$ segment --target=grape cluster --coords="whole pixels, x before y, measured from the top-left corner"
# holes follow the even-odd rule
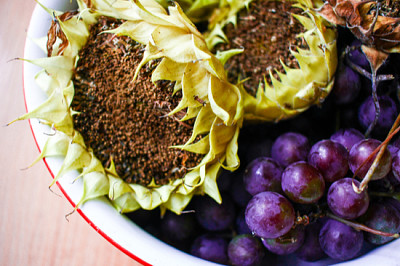
[[[376,175],[368,188],[359,193],[355,192],[365,174],[360,170],[357,177],[353,177],[361,162],[371,154],[382,141],[370,138],[366,139],[356,128],[338,130],[328,138],[312,142],[305,135],[295,132],[288,132],[281,134],[270,143],[269,150],[265,156],[253,158],[236,172],[223,171],[219,180],[222,199],[222,205],[208,197],[196,196],[183,214],[179,215],[167,212],[161,220],[151,217],[142,224],[145,228],[154,225],[149,231],[168,243],[203,259],[223,264],[240,265],[262,265],[265,261],[278,263],[288,256],[293,260],[312,261],[328,258],[338,261],[348,260],[361,255],[367,245],[382,245],[394,239],[387,234],[400,233],[400,202],[389,196],[399,190],[400,179],[398,174],[400,170],[397,144],[390,145],[393,153],[387,151],[378,165]],[[373,232],[359,230],[359,225],[387,233],[383,235]],[[154,234],[154,228],[159,228],[158,232]],[[140,223],[140,219],[132,218]]]
[[[222,199],[222,205],[206,196],[195,196],[181,216],[168,212],[162,218],[154,211],[137,212],[130,214],[130,218],[150,233],[183,251],[207,260],[223,264],[238,265],[294,265],[300,261],[311,262],[326,259],[333,263],[358,257],[372,248],[393,241],[395,234],[400,233],[400,156],[400,138],[394,137],[381,155],[372,175],[367,173],[398,114],[399,104],[396,93],[400,86],[398,80],[382,82],[379,88],[380,115],[376,125],[367,137],[364,133],[375,118],[376,110],[371,96],[370,81],[342,62],[337,72],[334,90],[321,106],[313,107],[294,119],[273,124],[246,125],[241,131],[239,141],[240,168],[233,172],[223,171],[217,180]],[[369,64],[359,49],[352,49],[345,57],[368,71]],[[381,69],[384,73],[399,69],[400,56],[395,56]],[[367,175],[371,181],[363,183]],[[357,44],[345,42],[342,46]]]
[[[321,255],[325,254],[334,259],[343,260],[354,258],[359,255],[364,242],[364,236],[372,244],[382,244],[394,238],[362,232],[352,225],[362,223],[367,226],[389,233],[399,233],[400,210],[391,204],[386,204],[384,200],[371,196],[368,190],[356,192],[354,187],[360,188],[360,182],[354,176],[362,179],[372,162],[374,155],[368,162],[368,158],[381,143],[378,139],[366,138],[357,130],[353,128],[339,130],[328,139],[317,141],[311,147],[307,138],[300,133],[290,132],[280,135],[273,143],[271,149],[271,157],[258,158],[249,163],[244,173],[245,187],[247,191],[252,192],[254,187],[260,187],[264,184],[277,179],[271,172],[255,171],[253,169],[264,169],[260,166],[267,163],[284,167],[280,178],[281,188],[277,189],[268,188],[254,195],[248,203],[245,210],[245,219],[249,228],[254,235],[261,238],[262,242],[269,252],[281,255],[285,255],[297,252],[301,260],[314,261],[321,259]],[[374,186],[384,186],[385,182],[390,182],[386,177],[390,174],[396,186],[400,180],[391,172],[396,172],[397,165],[392,168],[392,154],[387,150],[382,157],[372,178],[375,182]],[[318,229],[307,229],[307,226],[318,227]],[[323,252],[311,253],[315,249]],[[380,202],[378,206],[383,207],[377,207],[375,202]],[[252,180],[251,184],[245,180]],[[374,199],[374,204],[369,203]]]

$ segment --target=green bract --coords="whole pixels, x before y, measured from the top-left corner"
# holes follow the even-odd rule
[[[45,157],[61,155],[65,157],[63,164],[53,183],[68,171],[79,170],[84,185],[83,194],[78,206],[88,200],[101,196],[106,195],[120,212],[129,212],[140,208],[151,209],[158,207],[180,213],[195,194],[207,194],[220,203],[221,199],[216,183],[216,178],[222,167],[233,171],[240,164],[237,155],[237,140],[243,117],[243,100],[239,88],[228,83],[222,62],[208,50],[205,40],[192,23],[187,18],[178,5],[169,7],[168,12],[154,0],[129,1],[119,0],[95,0],[89,1],[77,0],[80,12],[67,20],[58,22],[68,41],[67,47],[58,55],[60,47],[56,44],[50,57],[33,60],[26,60],[44,69],[36,75],[37,84],[48,94],[48,99],[36,109],[22,116],[16,120],[35,118],[42,120],[55,130],[55,134],[49,137],[37,161]],[[113,164],[106,170],[90,149],[86,146],[81,134],[74,129],[72,117],[74,112],[70,105],[74,96],[74,85],[71,80],[74,68],[78,59],[78,52],[85,44],[89,34],[89,26],[95,23],[100,15],[125,20],[120,27],[110,32],[119,35],[126,35],[146,46],[142,61],[136,72],[147,63],[155,59],[161,60],[152,75],[152,81],[167,80],[175,82],[175,91],[181,90],[182,98],[179,104],[170,114],[185,110],[187,115],[182,120],[195,118],[192,136],[188,142],[182,145],[178,143],[173,147],[205,155],[200,164],[189,171],[183,178],[172,181],[166,185],[158,186],[153,182],[147,186],[126,183],[117,174]],[[50,15],[55,14],[57,19],[62,13],[44,7]]]
[[[308,48],[300,48],[290,49],[291,53],[296,59],[300,68],[290,68],[282,63],[285,73],[281,73],[276,70],[269,70],[269,74],[271,79],[271,85],[266,80],[257,89],[256,97],[254,97],[245,92],[239,80],[238,85],[244,93],[245,119],[251,120],[276,121],[293,116],[305,110],[312,105],[321,103],[326,97],[332,89],[334,80],[334,75],[337,65],[336,28],[314,11],[314,3],[310,0],[292,0],[294,6],[304,10],[303,15],[292,14],[302,25],[304,29],[298,36],[306,41]],[[219,7],[214,12],[209,21],[209,31],[205,34],[208,47],[211,49],[219,43],[224,42],[228,42],[224,32],[225,26],[230,23],[236,24],[238,11],[248,7],[252,0],[221,0]],[[277,72],[279,80],[272,75],[273,71]],[[233,56],[238,51],[232,51]]]

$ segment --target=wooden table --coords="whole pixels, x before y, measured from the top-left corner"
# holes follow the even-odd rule
[[[32,0],[14,0],[10,1],[1,1],[0,16],[0,99],[1,103],[0,152],[0,165],[1,169],[0,184],[0,265],[12,266],[27,265],[58,265],[98,265],[140,265],[109,243],[84,221],[78,213],[71,215],[68,222],[64,216],[72,211],[72,207],[55,185],[52,192],[47,188],[52,181],[43,161],[26,170],[21,170],[30,164],[39,154],[34,141],[27,121],[18,122],[10,126],[2,126],[25,112],[22,83],[22,61],[12,59],[23,57],[23,50],[30,17],[36,2]]]

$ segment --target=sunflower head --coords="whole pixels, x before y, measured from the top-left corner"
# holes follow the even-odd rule
[[[312,105],[321,103],[332,89],[337,62],[336,38],[337,34],[334,26],[314,11],[314,3],[308,0],[278,1],[263,1],[255,0],[244,1],[221,1],[220,8],[216,9],[210,19],[210,27],[206,37],[207,43],[210,48],[228,54],[225,65],[232,82],[236,83],[242,89],[245,96],[245,118],[253,120],[276,121],[290,117],[303,111]]]
[[[37,108],[22,116],[16,120],[35,118],[50,126],[55,132],[47,141],[38,159],[51,156],[65,156],[64,162],[53,183],[68,171],[79,170],[79,176],[83,181],[83,194],[78,206],[88,200],[106,195],[120,212],[129,212],[140,208],[149,209],[160,207],[163,211],[169,209],[177,213],[181,212],[195,194],[207,194],[220,203],[221,199],[216,183],[217,177],[222,167],[231,170],[238,168],[237,140],[243,117],[243,99],[239,88],[229,83],[222,62],[208,50],[205,40],[178,5],[171,6],[166,10],[154,0],[131,1],[77,0],[79,11],[65,13],[45,8],[55,21],[50,27],[47,43],[47,57],[28,61],[43,68],[36,76],[37,83],[48,94],[48,99]]]

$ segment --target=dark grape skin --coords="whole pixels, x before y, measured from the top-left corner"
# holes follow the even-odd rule
[[[292,163],[299,161],[303,161],[307,159],[307,156],[310,149],[310,144],[307,138],[303,135],[299,133],[293,132],[288,132],[279,136],[274,142],[272,146],[271,153],[271,157],[280,163],[284,167],[285,167]]]
[[[370,138],[372,139],[366,139],[354,144],[349,154],[349,164],[350,170],[354,173],[381,143],[380,141]],[[380,161],[372,177],[372,180],[377,180],[383,178],[390,172],[391,168],[392,160],[390,152],[386,149],[383,156]],[[362,167],[360,169],[357,173],[357,177],[364,178],[377,154],[367,163]]]
[[[229,192],[229,194],[235,203],[239,206],[245,208],[248,203],[252,197],[252,195],[245,189],[243,177],[245,171],[240,169],[236,172],[232,173],[235,174],[232,179],[232,183],[231,188]]]
[[[247,206],[245,212],[245,219],[248,226],[252,233],[263,238],[277,238],[287,233],[293,225],[295,220],[295,211],[290,201],[280,194],[274,192],[270,192],[262,192],[252,197]]]
[[[400,181],[400,150],[398,150],[392,160],[392,171],[393,175],[397,181]]]
[[[354,128],[344,128],[346,129],[341,129],[337,130],[334,134],[331,135],[330,139],[333,141],[338,142],[344,146],[349,151],[350,151],[353,145],[364,139],[364,135],[358,130]]]
[[[228,257],[232,265],[239,266],[255,266],[260,264],[265,254],[264,248],[261,243],[259,238],[257,238],[249,234],[241,234],[232,238],[228,245]]]
[[[151,210],[139,209],[135,211],[127,213],[126,216],[139,226],[144,230],[155,237],[162,239],[162,234],[160,228],[160,219],[161,215],[159,210],[155,209]]]
[[[260,157],[250,162],[247,166],[244,173],[243,178],[244,185],[247,191],[252,195],[254,195],[264,191],[268,191],[281,192],[281,178],[283,169],[278,162],[271,158],[265,157]]]
[[[285,255],[293,253],[302,246],[304,241],[305,231],[304,226],[297,226],[292,228],[289,232],[282,236],[278,238],[271,239],[265,238],[262,239],[262,242],[267,249],[271,252],[275,254],[281,255]]]
[[[322,249],[319,242],[319,234],[322,226],[322,222],[318,220],[318,221],[311,223],[305,227],[305,232],[304,241],[301,247],[295,251],[296,255],[300,260],[311,262],[317,261],[327,256]]]
[[[378,96],[378,100],[380,107],[380,114],[377,123],[373,129],[372,133],[379,136],[383,136],[387,134],[395,121],[398,113],[396,105],[393,99],[386,95],[381,95],[383,96]],[[373,121],[374,121],[375,117],[375,107],[372,96],[369,96],[361,105],[359,109],[359,121],[361,126],[366,130]]]
[[[321,247],[326,254],[330,257],[334,259],[343,260],[348,260],[353,258],[357,256],[362,248],[364,239],[362,231],[358,231],[347,225],[338,221],[332,219],[328,219],[323,225],[320,232],[319,236],[319,240]]]
[[[247,141],[250,143],[243,143],[243,145],[246,145],[246,149],[241,158],[240,158],[243,163],[247,164],[254,160],[255,159],[262,157],[270,157],[272,144],[272,140],[267,138],[268,139],[261,139],[257,138],[259,139],[252,139],[251,141]]]
[[[356,72],[350,67],[342,63],[339,66],[335,75],[335,83],[332,92],[334,99],[337,104],[348,104],[353,102],[358,96],[361,89],[361,79],[358,73]]]
[[[196,219],[201,226],[205,229],[211,231],[219,231],[224,230],[230,228],[233,224],[235,219],[236,213],[235,207],[233,202],[231,198],[226,194],[222,194],[222,203],[220,204],[210,197],[206,196],[196,198],[194,205],[195,215]]]
[[[235,225],[236,225],[235,230],[236,228],[236,232],[239,236],[239,234],[251,234],[251,231],[248,226],[245,220],[245,217],[244,210],[237,215]]]
[[[355,64],[365,69],[369,70],[370,68],[369,62],[364,53],[362,52],[360,48],[361,46],[361,42],[358,40],[354,40],[351,44],[351,45],[353,48],[347,55],[348,59],[352,61]]]
[[[327,202],[330,209],[334,214],[342,218],[347,219],[355,219],[359,217],[364,214],[367,210],[369,205],[369,196],[366,190],[360,193],[356,193],[353,188],[353,182],[358,188],[361,183],[354,179],[350,178],[344,178],[334,182],[330,187],[327,194]]]
[[[227,170],[223,170],[217,179],[217,184],[220,191],[227,192],[231,189],[232,185],[232,181],[234,177],[235,179],[236,172],[232,172]]]
[[[224,238],[216,235],[210,234],[204,234],[197,237],[193,242],[191,246],[190,253],[194,256],[210,261],[222,264],[227,264],[229,260],[228,259],[227,251],[228,245],[228,241]]]
[[[302,162],[296,162],[288,166],[284,171],[282,175],[282,189],[286,196],[291,200],[297,203],[307,204],[316,203],[323,195],[325,191],[325,183],[324,179],[322,175],[317,169],[306,162],[300,161]]]
[[[177,244],[183,243],[188,240],[195,236],[197,229],[198,224],[197,223],[193,213],[183,213],[179,215],[171,212],[166,212],[164,216],[161,220],[160,225],[161,231],[164,239],[169,242],[172,242],[172,244],[179,243]]]
[[[347,173],[349,168],[348,163],[348,151],[342,144],[326,139],[318,142],[313,145],[308,155],[308,162],[313,166],[319,170],[323,176],[326,182],[333,182],[344,177]]]
[[[400,212],[393,205],[388,202],[375,202],[370,204],[371,205],[365,215],[361,219],[364,224],[369,227],[383,232],[392,233],[400,233]],[[377,245],[381,245],[390,242],[395,238],[369,233],[365,233],[365,237],[367,241],[373,244]]]

